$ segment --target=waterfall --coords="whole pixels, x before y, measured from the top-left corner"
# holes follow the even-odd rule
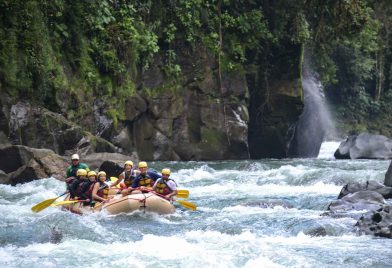
[[[318,75],[311,67],[310,57],[309,53],[306,49],[304,55],[304,60],[302,68],[302,85],[304,96],[304,109],[297,123],[294,127],[293,135],[289,145],[288,156],[291,157],[317,157],[319,153],[320,148],[323,141],[330,140],[336,138],[336,132],[334,122],[332,118],[327,104],[322,85],[318,77]]]

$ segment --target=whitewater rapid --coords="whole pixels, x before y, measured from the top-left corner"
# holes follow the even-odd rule
[[[74,215],[51,207],[37,214],[32,213],[30,209],[34,204],[62,193],[64,189],[64,183],[50,178],[15,186],[0,185],[0,267],[161,267],[392,267],[392,240],[358,235],[352,230],[356,220],[349,218],[333,218],[322,216],[330,201],[335,200],[342,186],[348,182],[372,180],[382,182],[390,161],[372,161],[368,160],[338,161],[327,156],[323,159],[312,159],[204,162],[165,162],[149,163],[156,169],[170,167],[173,172],[172,176],[182,189],[188,189],[190,193],[189,201],[199,205],[196,213],[178,206],[175,214],[163,216],[141,212],[112,216],[102,213],[83,216]],[[325,236],[313,236],[309,234],[318,229]]]

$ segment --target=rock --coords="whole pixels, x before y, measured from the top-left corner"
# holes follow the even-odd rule
[[[384,184],[384,185],[388,187],[392,187],[392,160],[385,175]]]
[[[105,113],[106,106],[102,99],[98,99],[94,101],[94,114],[96,125],[96,135],[103,138],[108,139],[111,135],[113,131],[114,126],[113,125],[113,120],[108,118]]]
[[[126,117],[126,121],[133,121],[144,113],[146,112],[148,107],[146,102],[140,95],[136,94],[135,95],[129,98],[126,103],[125,113]]]
[[[104,161],[101,165],[99,169],[101,171],[105,171],[107,175],[107,177],[113,177],[111,176],[118,177],[124,169],[123,166],[113,161]]]
[[[392,187],[387,187],[384,185],[378,182],[374,181],[368,181],[364,183],[349,183],[344,186],[343,187],[338,197],[338,199],[340,199],[349,194],[356,193],[354,192],[364,191],[368,190],[377,192],[382,195],[385,199],[392,198]]]
[[[0,184],[9,184],[11,183],[9,175],[7,174],[2,170],[0,170]]]
[[[10,145],[10,142],[8,138],[4,132],[2,131],[0,131],[0,144],[3,145]]]
[[[312,237],[323,237],[327,235],[327,230],[322,226],[316,226],[318,227],[314,227],[304,230],[303,233]]]
[[[122,171],[123,167],[124,161],[131,160],[136,164],[138,160],[138,156],[136,155],[132,155],[130,156],[117,153],[95,153],[84,156],[81,160],[81,162],[83,162],[87,164],[91,170],[102,170],[106,172],[108,171],[112,174],[116,173],[118,169],[119,168],[114,168],[115,171],[111,171],[113,166],[119,166]],[[111,176],[117,176],[118,174],[114,175]],[[103,169],[101,168],[104,167]]]
[[[6,173],[8,179],[3,176],[4,180],[1,181],[1,183],[14,185],[18,183],[22,183],[41,178],[47,178],[52,176],[63,181],[65,178],[65,172],[68,165],[65,159],[48,149],[38,149],[17,145],[0,146],[0,169]]]
[[[360,191],[350,194],[348,194],[340,199],[331,202],[328,207],[326,215],[339,217],[342,216],[347,216],[357,218],[365,211],[377,210],[385,204],[385,200],[382,195],[377,192],[373,191]]]
[[[392,159],[392,140],[386,137],[381,135],[377,135],[366,133],[360,133],[362,134],[349,136],[346,141],[342,142],[339,147],[336,151],[334,155],[336,159]]]
[[[359,219],[355,226],[357,231],[361,234],[371,235],[388,238],[392,238],[392,205],[387,205],[383,206],[375,211],[368,212]]]

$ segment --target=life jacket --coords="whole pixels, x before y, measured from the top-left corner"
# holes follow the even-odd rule
[[[86,187],[90,187],[86,185],[89,184],[91,184],[90,181],[86,180],[84,180],[80,182],[76,188],[75,192],[75,196],[81,197],[81,195],[86,193],[87,190],[86,189],[85,191]]]
[[[91,183],[87,190],[84,192],[84,195],[88,197],[88,199],[92,200],[92,194],[95,183],[96,182],[92,183]]]
[[[166,195],[171,193],[173,192],[167,184],[167,181],[164,179],[159,179],[156,184],[156,186],[155,191],[160,194],[162,195]],[[172,180],[173,182],[175,181],[173,180]],[[170,178],[169,180],[171,180]]]
[[[99,197],[104,198],[106,199],[108,196],[109,190],[109,186],[105,183],[103,183],[99,182],[99,188],[97,192],[97,194]]]
[[[139,186],[152,187],[154,184],[154,180],[151,178],[150,178],[148,174],[144,174],[146,175],[138,175],[140,176],[139,185],[137,186],[141,187]]]
[[[125,186],[125,188],[131,187],[132,183],[133,183],[134,177],[132,173],[132,171],[126,172],[125,170],[124,173],[124,178],[123,183]]]

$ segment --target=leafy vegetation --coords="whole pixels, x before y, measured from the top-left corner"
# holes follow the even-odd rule
[[[216,75],[222,93],[222,72],[248,72],[258,67],[266,82],[263,91],[268,92],[268,79],[272,79],[282,72],[282,66],[300,66],[304,46],[310,48],[314,57],[315,66],[339,115],[351,124],[365,125],[370,117],[390,115],[392,68],[391,38],[392,20],[392,4],[387,0],[372,1],[368,0],[327,1],[249,0],[172,0],[166,1],[140,0],[132,1],[120,0],[82,1],[60,0],[28,1],[16,0],[0,0],[0,61],[0,78],[1,88],[14,97],[32,100],[54,111],[67,113],[71,120],[82,120],[93,108],[94,99],[99,98],[105,101],[108,115],[116,122],[125,118],[124,109],[127,98],[135,93],[141,74],[153,67],[162,69],[169,86],[160,88],[178,88],[182,73],[181,59],[189,53],[195,53],[202,47],[206,48],[217,63]],[[64,96],[69,96],[69,101],[64,101]]]

